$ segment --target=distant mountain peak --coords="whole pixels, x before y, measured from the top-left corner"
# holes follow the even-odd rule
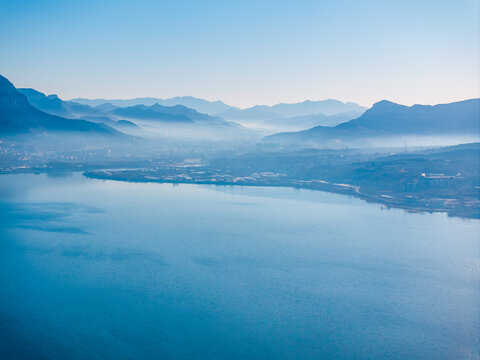
[[[387,100],[384,99],[373,104],[372,107],[373,108],[378,108],[395,107],[405,107],[405,105],[401,105],[397,103]]]

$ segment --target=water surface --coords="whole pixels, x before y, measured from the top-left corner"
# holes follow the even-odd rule
[[[64,177],[28,174],[0,176],[0,358],[15,359],[479,359],[479,221],[450,218],[443,214],[411,214],[399,209],[387,209],[348,196],[305,190],[281,188],[231,187],[114,182],[82,178],[80,174]]]

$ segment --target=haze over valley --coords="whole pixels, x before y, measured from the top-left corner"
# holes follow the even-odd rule
[[[357,104],[333,100],[315,101],[238,109],[225,104],[187,97],[168,99],[141,98],[129,100],[89,100],[65,101],[54,95],[45,95],[33,89],[17,89],[5,77],[1,77],[2,101],[2,173],[35,171],[67,171],[80,170],[90,177],[133,181],[302,187],[344,193],[388,205],[419,211],[441,211],[469,217],[480,217],[478,196],[479,124],[480,98],[433,106],[417,105],[409,107],[383,100],[366,109]],[[285,128],[301,129],[293,132],[280,132]],[[199,109],[208,110],[210,114],[200,113]]]

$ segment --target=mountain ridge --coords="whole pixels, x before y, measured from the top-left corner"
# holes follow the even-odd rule
[[[479,129],[480,99],[469,99],[446,104],[405,106],[386,100],[379,101],[357,118],[333,127],[326,127],[318,126],[310,129],[297,132],[278,133],[264,138],[267,142],[313,141],[317,140],[340,139],[402,135],[441,135],[464,134],[479,135]]]
[[[206,114],[201,113],[194,109],[182,105],[166,106],[156,103],[150,106],[138,105],[127,107],[119,107],[115,108],[108,113],[125,118],[141,120],[151,120],[164,122],[181,124],[212,125],[227,125],[231,126],[234,125],[220,118]]]
[[[123,135],[122,133],[106,125],[93,123],[85,120],[75,119],[69,119],[47,113],[40,110],[30,104],[26,96],[18,91],[10,81],[4,77],[0,75],[0,133],[4,135],[11,135],[50,131],[56,131],[73,132],[85,134],[93,134],[105,136]]]
[[[270,106],[268,105],[256,105],[252,107],[244,109],[231,109],[218,115],[226,119],[251,122],[264,122],[262,121],[284,118],[289,118],[320,114],[328,116],[354,111],[361,114],[367,109],[353,102],[344,102],[332,99],[314,101],[308,100],[297,103],[281,103]]]
[[[87,105],[77,103],[70,101],[65,101],[61,99],[55,94],[47,95],[41,92],[31,88],[20,88],[16,90],[26,96],[30,104],[42,111],[50,114],[72,119],[76,118],[93,117],[91,116],[104,117],[108,115],[105,112]]]
[[[194,109],[198,112],[214,116],[214,115],[233,120],[238,119],[251,119],[264,120],[285,117],[303,116],[321,113],[325,115],[332,115],[343,112],[351,111],[364,112],[366,108],[353,102],[343,102],[335,99],[317,100],[307,100],[295,103],[281,103],[273,105],[256,105],[242,109],[234,106],[229,105],[219,100],[214,101],[210,101],[191,96],[179,96],[165,99],[151,97],[143,97],[128,99],[98,99],[76,98],[69,100],[80,104],[89,105],[104,110],[106,108],[101,105],[106,105],[108,110],[111,106],[120,107],[126,107],[138,105],[150,106],[157,103],[164,106],[182,105]]]
[[[166,106],[182,105],[197,110],[198,112],[210,115],[214,115],[235,107],[226,104],[219,100],[210,101],[191,96],[178,96],[173,98],[164,99],[152,97],[143,97],[128,99],[98,99],[76,98],[69,100],[71,101],[86,105],[89,105],[94,107],[98,107],[105,104],[110,104],[117,107],[129,107],[139,105],[151,106],[155,104]]]

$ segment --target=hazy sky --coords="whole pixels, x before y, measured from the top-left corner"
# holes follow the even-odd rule
[[[220,99],[232,105],[241,106],[333,98],[369,105],[383,98],[406,104],[420,103],[431,104],[480,97],[479,64],[479,0],[391,0],[271,1],[192,1],[47,1],[0,0],[0,72],[18,87],[31,87],[46,93],[57,93],[60,97],[121,98],[152,96],[164,98],[182,95],[190,95],[213,100]]]

